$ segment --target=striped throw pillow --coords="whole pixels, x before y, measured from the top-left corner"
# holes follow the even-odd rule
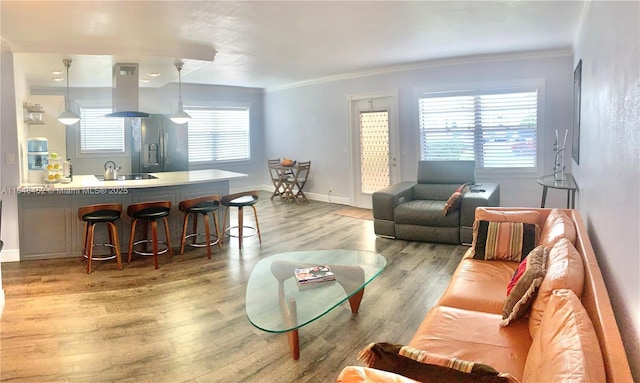
[[[536,225],[532,224],[515,222],[501,222],[479,221],[477,236],[474,255],[474,259],[495,260],[502,260],[507,261],[520,262],[535,248],[536,242]]]

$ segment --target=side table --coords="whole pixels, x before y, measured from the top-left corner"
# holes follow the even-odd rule
[[[545,175],[537,179],[537,183],[543,186],[542,198],[541,203],[541,208],[545,208],[546,199],[548,188],[567,190],[567,208],[574,209],[575,207],[575,193],[577,189],[577,186],[573,177],[570,173],[565,173],[564,181],[556,181],[553,174],[549,175]]]

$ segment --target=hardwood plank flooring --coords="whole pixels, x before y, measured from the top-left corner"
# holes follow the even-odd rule
[[[2,267],[6,304],[0,323],[0,381],[8,382],[333,382],[345,365],[361,365],[356,359],[357,352],[370,342],[408,343],[430,306],[434,305],[446,287],[466,248],[458,246],[402,241],[376,237],[373,232],[373,222],[334,214],[342,205],[314,201],[299,205],[270,201],[269,193],[263,192],[257,206],[263,244],[259,245],[257,237],[245,238],[242,251],[238,250],[237,239],[226,240],[222,249],[214,248],[211,261],[206,258],[206,249],[188,249],[183,256],[160,256],[160,269],[154,270],[152,257],[136,257],[120,271],[116,269],[115,261],[94,262],[92,274],[86,275],[83,261],[77,258],[5,263]],[[291,359],[286,335],[266,333],[253,327],[246,317],[244,308],[245,286],[254,265],[261,259],[280,252],[334,248],[362,249],[380,252],[387,258],[387,267],[377,279],[367,286],[358,316],[351,316],[348,301],[321,318],[300,329],[300,360]],[[245,222],[253,223],[253,214],[245,214]]]

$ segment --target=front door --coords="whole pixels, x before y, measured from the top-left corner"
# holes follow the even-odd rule
[[[353,194],[352,198],[354,206],[368,209],[372,207],[371,196],[374,192],[397,182],[397,171],[399,164],[397,158],[397,104],[395,95],[379,95],[375,96],[351,96],[351,134],[352,140],[351,157],[353,161]]]

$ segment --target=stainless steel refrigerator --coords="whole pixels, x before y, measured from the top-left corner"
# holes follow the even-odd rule
[[[131,164],[133,173],[149,173],[188,170],[188,145],[187,124],[178,125],[172,122],[167,115],[153,114],[146,118],[131,118],[126,120],[126,126],[130,126],[132,148],[131,153]]]

